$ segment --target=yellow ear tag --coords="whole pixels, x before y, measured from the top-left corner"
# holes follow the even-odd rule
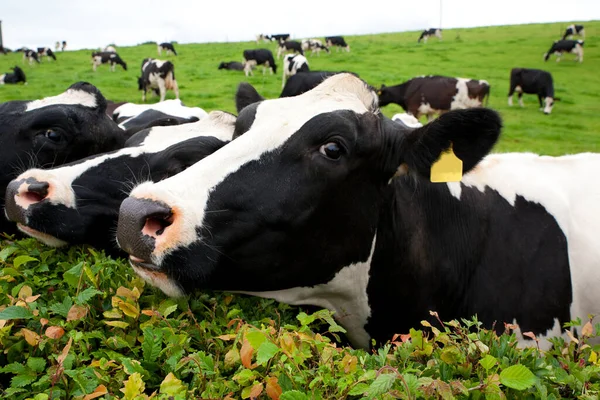
[[[463,162],[454,154],[452,144],[449,149],[441,153],[440,158],[435,162],[432,165],[430,173],[430,180],[435,183],[454,182],[459,182],[462,178]]]

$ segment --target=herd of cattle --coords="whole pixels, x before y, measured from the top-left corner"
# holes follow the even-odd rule
[[[266,100],[248,83],[240,83],[235,98],[237,114],[183,106],[179,100],[167,100],[149,105],[108,102],[94,85],[80,81],[56,96],[30,101],[11,101],[0,104],[0,190],[6,220],[0,220],[0,232],[24,233],[52,246],[89,244],[117,256],[127,256],[135,273],[171,297],[203,290],[224,290],[270,298],[296,305],[311,304],[332,309],[354,346],[366,348],[419,325],[433,310],[446,320],[476,315],[485,325],[503,331],[503,323],[518,324],[517,335],[522,344],[532,343],[521,332],[535,332],[544,348],[549,348],[548,336],[560,335],[566,322],[600,312],[599,270],[600,188],[592,183],[600,170],[600,155],[590,153],[551,158],[528,153],[489,154],[499,137],[503,123],[496,111],[477,106],[490,92],[484,81],[442,77],[416,77],[398,86],[374,88],[352,73],[307,71],[293,74],[286,83],[303,74],[320,74],[313,87],[295,95]],[[452,151],[462,162],[453,173],[463,177],[434,183],[439,158]],[[511,72],[511,91],[526,92],[545,78],[523,68]],[[145,59],[141,67],[149,81],[169,80],[165,61]],[[416,101],[410,93],[427,93],[433,87],[455,92],[439,100]],[[378,107],[397,101],[409,114],[387,118]],[[447,109],[451,109],[423,126],[413,117]],[[537,93],[547,104],[553,93]],[[298,54],[288,54],[284,58],[291,65]]]

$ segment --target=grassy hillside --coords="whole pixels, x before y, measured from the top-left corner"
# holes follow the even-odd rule
[[[492,90],[489,106],[499,111],[505,120],[504,134],[495,151],[529,151],[552,155],[589,151],[600,151],[600,83],[597,72],[600,65],[600,21],[585,22],[586,32],[585,55],[583,64],[573,62],[574,55],[566,55],[559,64],[552,59],[544,64],[542,57],[553,41],[559,38],[568,23],[560,23],[444,30],[444,41],[433,38],[426,44],[416,44],[419,32],[408,32],[346,37],[353,50],[349,53],[335,51],[316,57],[307,56],[313,70],[353,70],[373,86],[398,84],[412,77],[425,74],[436,74],[484,79],[490,82]],[[244,48],[268,47],[275,53],[276,45],[272,43],[241,42],[177,45],[179,56],[160,57],[174,61],[182,99],[186,105],[199,106],[207,110],[221,109],[235,112],[233,96],[239,82],[247,81],[253,84],[264,97],[277,97],[281,89],[281,75],[262,75],[262,68],[257,69],[254,76],[246,78],[242,72],[217,70],[220,61],[241,61]],[[103,65],[94,73],[91,68],[90,50],[59,53],[57,63],[43,61],[43,65],[23,65],[29,84],[25,86],[0,86],[0,101],[37,98],[57,94],[74,82],[84,80],[97,85],[109,100],[141,102],[141,93],[136,90],[141,60],[146,57],[157,57],[156,47],[152,45],[118,48],[119,54],[128,63],[129,71],[118,70],[112,73]],[[550,117],[538,111],[536,95],[525,95],[526,108],[508,107],[506,101],[510,69],[517,66],[546,69],[553,74],[557,96],[561,98]],[[15,64],[23,66],[20,53],[0,57],[0,72]],[[401,110],[400,106],[390,105],[383,110],[388,117]]]

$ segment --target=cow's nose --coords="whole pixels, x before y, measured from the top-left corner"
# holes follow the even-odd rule
[[[117,231],[117,240],[120,247],[129,254],[142,260],[147,262],[151,261],[151,256],[157,244],[161,239],[163,235],[167,235],[169,226],[173,223],[173,216],[171,208],[164,203],[152,200],[129,197],[122,202],[120,209]]]
[[[5,204],[6,214],[9,219],[16,222],[24,223],[24,213],[29,207],[38,203],[45,199],[48,195],[50,187],[50,183],[36,181],[30,182],[21,179],[21,180],[12,180],[7,187],[5,198]]]

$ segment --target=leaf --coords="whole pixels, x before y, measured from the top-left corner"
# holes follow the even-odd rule
[[[128,327],[130,324],[126,322],[122,321],[103,321],[106,325],[120,328],[124,329]]]
[[[20,289],[17,296],[20,299],[24,300],[28,297],[32,296],[33,294],[32,288],[31,287],[27,285],[23,285]]]
[[[91,400],[107,394],[108,394],[108,390],[105,386],[101,384],[92,393],[87,395],[83,397],[83,400]]]
[[[255,384],[251,387],[244,388],[244,390],[242,390],[242,398],[256,399],[262,393],[263,389],[263,385],[262,383],[259,383]]]
[[[48,337],[52,339],[59,339],[63,336],[65,332],[63,328],[56,326],[51,326],[46,329],[45,334]]]
[[[39,262],[36,258],[26,255],[20,255],[22,256],[15,257],[13,261],[13,263],[14,267],[18,269],[21,265],[34,261]]]
[[[348,394],[352,396],[356,396],[364,394],[367,390],[368,390],[369,386],[368,384],[363,382],[359,382],[350,390]]]
[[[257,350],[262,344],[266,339],[266,337],[264,333],[260,331],[254,330],[250,330],[252,331],[247,332],[245,336],[245,337],[248,341],[249,342],[253,349]]]
[[[170,299],[168,299],[160,303],[158,308],[158,312],[165,318],[169,316],[169,315],[177,310],[177,304],[174,300]]]
[[[224,358],[224,364],[226,368],[231,368],[237,365],[240,361],[240,354],[236,347],[232,347],[226,354]]]
[[[270,342],[263,342],[258,349],[257,354],[256,360],[257,364],[262,365],[266,364],[280,349],[274,344]]]
[[[125,383],[124,387],[119,390],[124,393],[125,399],[130,400],[134,400],[137,396],[142,394],[145,388],[145,385],[140,374],[136,372],[135,374],[130,375],[128,379],[123,383]]]
[[[35,317],[32,313],[28,308],[17,306],[10,306],[1,311],[0,312],[0,320],[24,319],[29,319]]]
[[[25,328],[22,328],[20,332],[24,337],[26,341],[29,345],[34,347],[38,344],[41,339],[39,335],[37,333]]]
[[[583,327],[581,333],[583,337],[591,337],[593,334],[593,327],[590,321],[588,321]]]
[[[252,363],[252,355],[254,350],[253,349],[249,341],[245,338],[244,338],[242,346],[240,351],[240,355],[241,361],[243,366],[247,368],[253,368]]]
[[[252,370],[248,369],[244,369],[238,373],[234,375],[233,380],[238,382],[240,386],[246,386],[253,382],[256,376],[256,375]]]
[[[388,373],[386,374],[380,374],[371,384],[368,389],[368,396],[371,398],[381,395],[389,391],[393,384],[396,378],[395,374]]]
[[[0,367],[0,371],[5,373],[20,374],[24,374],[27,372],[27,368],[23,365],[19,363],[15,362],[10,364],[9,364],[1,368]]]
[[[103,292],[98,290],[94,288],[87,288],[79,293],[76,299],[76,303],[80,305],[87,304],[88,301],[95,296],[99,294],[102,294]]]
[[[175,375],[171,372],[170,372],[161,383],[160,386],[160,393],[168,395],[173,396],[180,394],[185,395],[187,388],[182,383],[182,381],[175,377]]]
[[[18,247],[8,246],[10,247],[6,247],[0,251],[0,261],[5,262],[9,256],[13,254],[14,252],[18,250]]]
[[[489,370],[490,369],[494,366],[496,365],[497,360],[495,357],[488,354],[479,361],[479,362],[485,370]]]
[[[74,338],[70,337],[67,343],[63,349],[61,353],[62,354],[57,357],[57,362],[60,364],[62,364],[68,355],[69,352]]]
[[[63,279],[67,284],[73,288],[77,288],[79,284],[81,275],[82,273],[83,266],[83,262],[80,262],[71,268],[63,274]]]
[[[133,318],[137,318],[139,315],[139,308],[135,305],[122,301],[118,304],[118,308],[126,315]]]
[[[27,366],[33,371],[37,373],[44,371],[46,364],[46,360],[42,358],[38,357],[31,357],[27,359]]]
[[[23,387],[28,385],[37,380],[37,375],[33,373],[29,372],[26,374],[22,374],[15,376],[11,379],[11,387]]]
[[[284,393],[280,396],[279,400],[310,400],[310,397],[303,393],[297,390],[292,390]]]
[[[70,308],[68,313],[67,316],[67,322],[77,320],[79,320],[83,318],[87,315],[87,308],[83,306],[75,304]]]
[[[143,357],[144,361],[149,362],[153,362],[157,361],[159,355],[162,347],[162,338],[163,334],[161,330],[154,328],[148,327],[143,330],[144,343],[143,341],[142,345],[142,349]]]
[[[520,364],[516,364],[508,367],[500,373],[500,382],[504,385],[510,388],[517,390],[524,390],[534,385],[537,379],[535,375],[525,366]]]
[[[68,313],[73,303],[70,297],[71,296],[65,296],[62,303],[55,303],[49,306],[49,308],[52,312],[61,316],[65,318],[67,318]]]
[[[272,400],[279,400],[282,393],[282,389],[279,385],[278,382],[278,378],[273,376],[266,379],[266,392],[268,397]]]

